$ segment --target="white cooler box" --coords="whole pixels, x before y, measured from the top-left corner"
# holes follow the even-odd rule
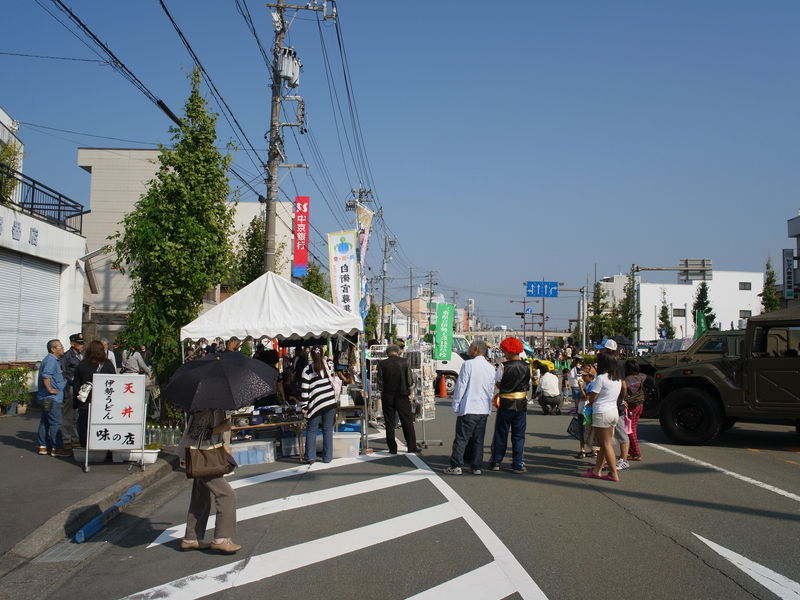
[[[333,437],[333,458],[357,457],[359,454],[361,433],[356,432],[334,432]]]

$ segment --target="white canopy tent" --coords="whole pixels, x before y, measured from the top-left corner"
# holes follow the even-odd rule
[[[238,337],[243,340],[249,336],[255,339],[266,337],[282,340],[300,340],[332,337],[338,335],[352,335],[363,331],[363,324],[360,317],[347,312],[289,281],[271,272],[267,272],[181,329],[180,340],[191,340]]]

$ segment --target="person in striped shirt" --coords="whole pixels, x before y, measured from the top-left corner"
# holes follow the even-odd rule
[[[316,460],[316,444],[317,432],[321,425],[323,436],[323,452],[322,459],[324,463],[330,463],[333,456],[333,429],[337,402],[335,393],[331,379],[321,347],[315,345],[311,351],[311,361],[302,372],[301,383],[301,399],[305,403],[302,412],[307,420],[305,451],[303,459],[306,464],[313,464]]]

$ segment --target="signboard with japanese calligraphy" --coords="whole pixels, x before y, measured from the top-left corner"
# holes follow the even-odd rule
[[[526,284],[526,297],[536,297],[553,298],[558,297],[558,282],[536,281],[528,281]]]
[[[310,235],[310,224],[309,220],[310,208],[310,196],[296,196],[294,204],[294,239],[293,264],[292,275],[295,277],[305,277],[307,273],[308,263],[308,246]]]
[[[436,318],[434,342],[433,356],[434,360],[450,360],[452,352],[452,345],[453,327],[455,308],[455,304],[440,303],[436,305]]]
[[[88,437],[88,448],[92,450],[133,450],[143,448],[146,417],[145,412],[145,392],[146,376],[136,374],[121,374],[117,375],[95,374],[93,379],[92,396]]]
[[[332,300],[335,305],[342,309],[355,315],[359,315],[360,287],[359,268],[356,254],[357,242],[357,235],[355,230],[328,233],[329,265]]]
[[[791,249],[783,249],[782,253],[783,267],[784,299],[794,299],[794,250],[790,248]]]

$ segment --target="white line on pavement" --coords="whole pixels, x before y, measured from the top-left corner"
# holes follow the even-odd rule
[[[344,532],[255,556],[216,568],[193,574],[153,588],[125,597],[125,600],[163,599],[178,600],[192,600],[251,583],[378,544],[459,518],[461,514],[448,503],[438,505]]]
[[[330,463],[315,463],[312,465],[301,465],[296,467],[235,480],[230,482],[232,488],[236,489],[292,476],[305,474],[310,471],[317,471],[386,458],[393,456],[387,452],[375,452],[375,453],[353,457],[335,459]]]
[[[646,444],[662,451],[684,459],[688,461],[722,473],[726,475],[755,486],[788,498],[792,500],[800,502],[800,497],[798,495],[754,479],[715,465],[678,452],[655,443],[649,442],[641,442]]]
[[[369,479],[363,481],[277,499],[260,503],[237,509],[237,522],[255,518],[288,510],[305,507],[325,502],[332,501],[355,495],[367,493],[428,478],[428,471],[417,469],[397,474],[377,478]],[[171,527],[162,532],[147,548],[151,548],[181,538],[187,524],[183,523]],[[207,529],[212,529],[215,525],[215,514],[208,518]]]
[[[517,591],[495,561],[479,568],[408,598],[407,600],[440,600],[444,598],[458,598],[458,600],[501,600],[513,594]]]
[[[424,462],[417,455],[407,454],[408,459],[419,468],[429,471],[431,483],[445,496],[470,526],[478,537],[493,556],[497,564],[519,594],[524,600],[546,600],[546,596],[536,583],[494,532],[467,503]]]
[[[783,600],[800,600],[800,584],[747,558],[692,532],[695,536],[713,550],[732,563],[741,570]]]

